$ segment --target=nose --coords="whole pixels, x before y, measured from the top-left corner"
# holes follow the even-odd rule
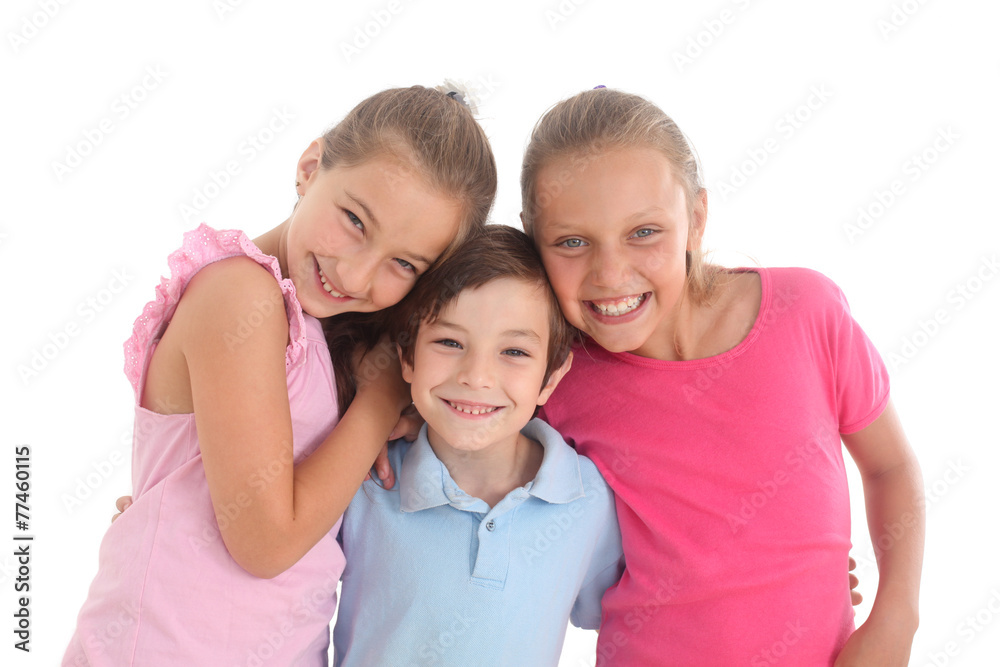
[[[591,271],[593,281],[596,286],[610,288],[615,288],[627,284],[631,278],[631,269],[626,250],[616,245],[606,245],[593,254],[593,259]]]
[[[341,257],[337,265],[337,271],[341,284],[345,290],[355,296],[365,295],[369,292],[378,268],[379,260],[372,253],[358,253],[348,258]]]
[[[484,389],[493,387],[495,379],[494,362],[491,354],[470,349],[462,358],[457,379],[460,384],[471,389]]]

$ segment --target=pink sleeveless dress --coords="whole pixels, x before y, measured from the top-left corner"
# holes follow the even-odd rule
[[[336,607],[336,587],[346,562],[336,539],[340,522],[292,568],[270,580],[255,578],[234,562],[221,539],[203,469],[193,414],[162,415],[140,407],[145,373],[157,343],[189,280],[205,265],[234,256],[248,256],[272,272],[281,287],[289,323],[290,342],[286,350],[286,369],[294,439],[294,459],[297,464],[320,444],[337,423],[336,394],[330,357],[319,321],[302,312],[291,281],[282,279],[276,258],[263,254],[241,231],[216,231],[204,225],[185,235],[183,247],[169,256],[171,276],[158,286],[156,300],[147,304],[125,346],[125,370],[136,395],[132,469],[134,504],[111,525],[101,544],[98,571],[78,618],[78,625],[62,663],[66,666],[243,666],[326,665],[330,623]],[[261,469],[259,483],[266,484],[269,472]]]

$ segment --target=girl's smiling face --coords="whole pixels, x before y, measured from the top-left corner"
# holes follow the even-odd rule
[[[538,183],[562,183],[561,191],[539,198],[534,217],[534,235],[553,288],[567,320],[611,352],[630,352],[647,357],[664,359],[673,358],[673,334],[686,277],[686,250],[697,248],[705,224],[705,196],[697,197],[690,215],[684,188],[661,153],[649,148],[622,148],[598,155],[579,167],[570,157],[554,160],[538,171]]]
[[[301,198],[287,225],[284,253],[286,274],[295,285],[298,298],[307,313],[320,318],[347,312],[366,312],[380,310],[396,303],[410,291],[419,275],[431,265],[458,233],[462,214],[461,202],[431,188],[422,174],[407,163],[389,156],[374,157],[352,167],[319,168],[321,144],[314,142],[301,157],[297,176]]]

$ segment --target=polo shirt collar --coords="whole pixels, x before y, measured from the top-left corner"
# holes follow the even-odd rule
[[[449,504],[459,509],[486,512],[490,510],[483,501],[467,495],[457,486],[444,465],[434,453],[427,438],[427,427],[425,423],[416,439],[403,456],[400,473],[400,509],[405,512],[413,512]],[[523,488],[528,494],[550,503],[567,503],[585,496],[578,455],[553,428],[541,420],[534,419],[521,430],[522,434],[542,444],[544,448],[543,460],[535,479]]]

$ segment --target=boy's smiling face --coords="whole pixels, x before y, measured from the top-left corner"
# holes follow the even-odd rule
[[[466,289],[442,309],[436,322],[420,324],[414,347],[413,365],[403,363],[403,378],[410,383],[414,404],[428,424],[428,436],[432,445],[470,452],[515,445],[520,430],[530,421],[537,405],[543,404],[569,366],[569,361],[554,372],[544,386],[549,334],[547,295],[540,285],[512,278],[500,278],[474,289]]]

